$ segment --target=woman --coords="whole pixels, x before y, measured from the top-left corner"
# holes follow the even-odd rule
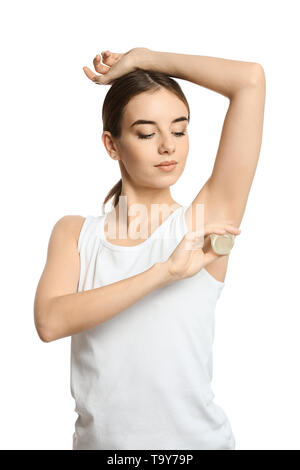
[[[215,251],[210,234],[237,236],[259,157],[262,134],[265,94],[265,80],[263,68],[259,64],[210,57],[151,51],[146,48],[135,48],[124,54],[104,52],[93,60],[96,73],[84,66],[84,72],[94,83],[111,85],[103,104],[103,142],[110,157],[119,163],[122,178],[107,195],[104,204],[113,197],[113,211],[97,217],[65,216],[56,223],[51,234],[46,265],[37,289],[34,314],[37,330],[41,339],[46,342],[71,335],[71,391],[76,403],[77,418],[73,438],[73,449],[119,449],[194,449],[235,450],[235,438],[226,414],[213,400],[214,394],[211,388],[212,372],[212,349],[215,305],[223,289],[229,254],[220,255]],[[171,76],[191,81],[228,97],[229,105],[212,174],[189,206],[184,207],[175,202],[170,193],[170,188],[183,172],[189,147],[187,129],[190,118],[188,103],[179,85]]]

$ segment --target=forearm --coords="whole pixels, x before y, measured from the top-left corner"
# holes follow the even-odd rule
[[[49,304],[49,309],[47,313],[46,328],[47,332],[46,339],[47,342],[76,334],[94,327],[118,314],[135,303],[143,297],[156,289],[167,285],[171,280],[165,263],[156,263],[149,269],[139,274],[102,287],[76,293],[64,295],[53,298]]]
[[[251,84],[255,84],[261,68],[258,63],[241,61],[197,55],[192,55],[155,51],[145,48],[138,57],[138,67],[144,69],[148,69],[164,73],[173,77],[190,81],[219,93],[229,98],[229,99],[242,88]]]

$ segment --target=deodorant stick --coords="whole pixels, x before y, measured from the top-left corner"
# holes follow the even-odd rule
[[[235,236],[229,233],[227,233],[223,235],[214,234],[210,234],[211,244],[212,248],[216,254],[224,255],[229,254],[234,244],[234,242]]]

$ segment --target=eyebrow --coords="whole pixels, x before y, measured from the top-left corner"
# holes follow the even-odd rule
[[[130,127],[132,127],[136,125],[143,124],[158,124],[154,121],[150,120],[139,119],[132,123]],[[184,116],[177,118],[172,121],[172,123],[174,123],[184,121],[188,121],[188,118]]]

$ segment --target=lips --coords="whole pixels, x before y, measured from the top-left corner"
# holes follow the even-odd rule
[[[163,172],[167,172],[168,173],[172,171],[176,168],[177,163],[167,163],[169,164],[164,164],[156,165],[156,168]]]
[[[177,164],[177,162],[173,160],[171,161],[165,161],[160,164],[154,166],[167,166]]]

